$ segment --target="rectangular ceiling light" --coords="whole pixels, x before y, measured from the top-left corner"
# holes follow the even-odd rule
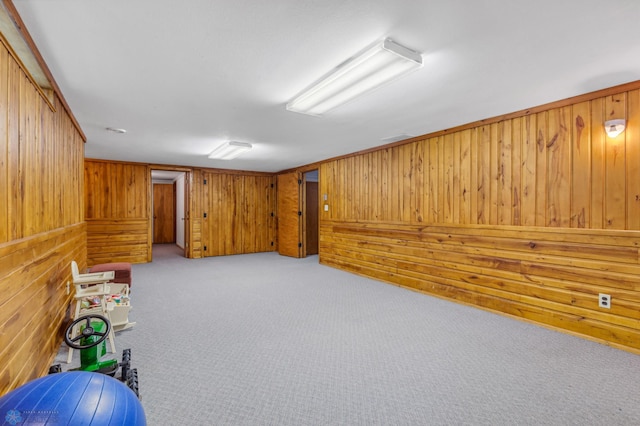
[[[366,92],[372,90],[422,67],[423,63],[421,54],[398,44],[390,39],[386,38],[344,62],[316,83],[289,102],[286,106],[287,110],[312,115],[318,116]]]
[[[229,160],[233,159],[237,157],[243,153],[251,150],[252,146],[250,143],[242,142],[231,141],[227,141],[215,149],[210,153],[208,157],[212,159]]]

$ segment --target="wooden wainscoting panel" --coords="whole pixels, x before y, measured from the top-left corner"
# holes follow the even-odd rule
[[[0,270],[4,271],[0,279],[2,294],[0,306],[0,365],[4,366],[0,375],[0,395],[14,387],[45,374],[60,346],[65,317],[72,295],[67,295],[66,288],[67,282],[71,280],[70,262],[77,259],[81,264],[86,256],[85,233],[85,224],[77,224],[13,242],[0,244]]]
[[[133,218],[129,219],[87,219],[87,260],[88,266],[104,263],[117,262],[143,263],[147,262],[149,244],[148,240],[149,236],[148,231],[150,225],[148,218]]]
[[[640,233],[629,231],[598,231],[507,226],[423,226],[392,223],[325,221],[321,222],[320,255],[321,263],[420,291],[540,323],[555,328],[578,334],[629,350],[640,352],[640,265],[638,256]],[[611,309],[598,308],[598,293],[605,293],[613,296]]]
[[[202,240],[202,218],[193,219],[192,217],[191,222],[191,239],[192,237],[190,248],[191,246],[191,254],[190,258],[203,258],[201,239]]]

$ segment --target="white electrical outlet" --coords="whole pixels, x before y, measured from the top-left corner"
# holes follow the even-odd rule
[[[611,305],[611,296],[608,294],[599,293],[599,307],[603,308],[610,309]]]

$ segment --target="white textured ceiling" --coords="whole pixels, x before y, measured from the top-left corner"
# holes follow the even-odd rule
[[[640,0],[241,0],[13,0],[88,139],[86,157],[180,165],[264,171],[277,171],[384,144],[383,139],[402,134],[419,135],[640,79]],[[355,100],[319,118],[286,111],[284,104],[301,90],[365,46],[385,36],[424,54],[425,67],[409,76]],[[226,139],[253,143],[253,151],[233,161],[213,161],[206,157],[211,150]],[[126,128],[124,136],[105,131],[105,127]]]

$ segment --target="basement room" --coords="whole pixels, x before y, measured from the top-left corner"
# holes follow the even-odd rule
[[[636,0],[463,1],[459,0],[247,1],[214,0],[164,1],[0,0],[0,423],[14,425],[640,425],[640,3]]]

